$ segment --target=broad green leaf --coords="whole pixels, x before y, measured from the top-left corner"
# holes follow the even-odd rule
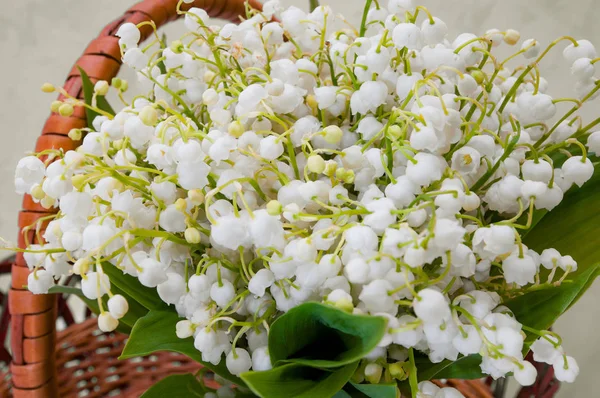
[[[224,358],[217,366],[203,361],[201,354],[194,346],[194,341],[192,337],[181,339],[176,336],[176,325],[180,318],[174,311],[164,310],[150,310],[147,315],[137,321],[133,328],[121,355],[119,359],[125,359],[133,357],[148,355],[158,351],[169,351],[183,354],[194,360],[224,378],[231,381],[238,386],[245,386],[241,379],[230,374],[226,367]]]
[[[331,367],[337,367],[355,362],[363,357],[373,349],[381,339],[385,332],[386,320],[381,317],[353,315],[333,307],[315,302],[303,304],[290,310],[275,321],[270,328],[269,337],[269,351],[272,363],[276,366],[283,363],[294,363],[326,368]]]
[[[343,389],[348,393],[350,397],[355,398],[397,398],[399,391],[397,386],[395,383],[391,384],[363,384],[349,383]]]
[[[174,375],[168,376],[157,382],[140,397],[145,398],[163,398],[168,396],[175,397],[204,397],[207,391],[193,374],[189,373],[188,374]]]
[[[563,313],[572,306],[600,273],[600,263],[586,269],[574,279],[565,281],[559,287],[553,286],[539,289],[530,292],[505,303],[511,309],[515,315],[516,319],[524,325],[537,330],[547,330],[556,320]],[[531,343],[537,336],[529,336],[527,343]]]
[[[78,66],[81,75],[82,83],[82,87],[84,98],[85,103],[89,105],[93,105],[92,100],[94,92],[94,85],[87,74],[82,68]],[[115,112],[108,102],[104,96],[96,96],[96,107],[110,114],[114,116]],[[92,121],[100,114],[86,107],[86,115],[88,127],[92,127]]]
[[[419,370],[418,375],[419,381],[435,379],[447,379],[451,378],[458,379],[477,379],[485,376],[480,369],[480,364],[482,359],[480,355],[474,354],[476,355],[463,356],[454,361],[445,360],[439,363],[433,364],[427,359],[423,359],[423,362],[417,361],[417,366]]]
[[[358,366],[358,362],[354,362],[336,370],[322,370],[299,364],[288,364],[271,369],[267,371],[242,373],[241,377],[255,394],[262,398],[327,398],[332,397],[338,393],[348,381]]]
[[[143,286],[138,279],[130,275],[124,273],[113,265],[109,263],[103,263],[102,266],[103,271],[107,274],[111,282],[111,285],[114,285],[140,304],[150,310],[158,310],[167,309],[168,305],[160,299],[156,289]]]

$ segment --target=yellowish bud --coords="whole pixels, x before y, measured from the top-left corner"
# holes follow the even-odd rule
[[[313,94],[311,94],[306,97],[306,102],[307,106],[311,109],[312,113],[315,114],[318,112],[318,104],[316,98]]]
[[[56,113],[58,112],[60,107],[63,103],[60,101],[56,100],[52,102],[50,107],[51,111]]]
[[[201,239],[201,235],[199,230],[195,228],[190,228],[185,229],[184,236],[185,238],[188,243],[192,244],[196,244],[200,243]]]
[[[78,189],[76,190],[81,190],[84,186],[86,180],[86,176],[81,174],[76,174],[78,175],[74,175],[71,180],[74,188]]]
[[[339,126],[335,125],[331,125],[326,127],[325,127],[324,131],[323,129],[324,139],[329,143],[334,144],[339,143],[342,138],[343,134],[343,132]]]
[[[404,368],[404,363],[402,362],[397,362],[389,365],[388,369],[391,376],[396,379],[401,380],[405,380],[409,377],[408,376]]]
[[[329,160],[325,162],[325,169],[323,172],[326,176],[331,177],[335,174],[338,167],[338,164],[333,160]]]
[[[122,79],[121,82],[120,87],[120,91],[123,92],[127,91],[128,87],[128,83],[127,81]]]
[[[388,129],[387,131],[389,136],[396,138],[400,137],[402,133],[402,129],[397,125],[391,125]]]
[[[55,86],[49,83],[45,83],[41,86],[41,90],[46,93],[51,93],[55,91]]]
[[[473,70],[472,72],[471,70],[471,75],[478,84],[480,84],[484,82],[485,78],[485,74],[480,70]]]
[[[180,211],[183,212],[185,211],[187,207],[187,203],[185,199],[181,198],[180,198],[176,200],[175,204],[175,208]]]
[[[56,201],[55,200],[55,199],[48,196],[43,197],[40,202],[41,206],[45,208],[45,209],[49,209],[53,207]]]
[[[111,80],[111,84],[114,88],[119,89],[121,88],[122,80],[119,78],[116,77]]]
[[[512,29],[508,29],[505,33],[504,38],[505,43],[509,44],[510,45],[515,45],[520,39],[520,33],[517,31]]]
[[[279,201],[275,200],[271,200],[271,201],[267,203],[267,210],[268,214],[273,216],[277,216],[281,214],[283,208],[281,203]]]
[[[79,129],[74,129],[76,128],[69,130],[68,136],[71,140],[76,141],[78,141],[82,139],[82,131]]]
[[[144,107],[143,107],[141,111],[139,113],[139,117],[142,122],[146,125],[149,126],[155,126],[158,120],[158,113],[154,107],[149,105],[148,105]]]
[[[119,139],[112,142],[112,147],[117,150],[121,150],[123,147],[123,139]]]
[[[46,195],[44,191],[43,190],[41,185],[37,184],[31,190],[31,195],[34,199],[39,200],[43,199],[45,196]]]
[[[183,52],[184,48],[184,47],[183,43],[179,40],[175,40],[170,44],[170,48],[174,53],[179,54]]]
[[[244,127],[241,122],[240,122],[236,120],[236,121],[231,122],[228,126],[228,130],[229,134],[236,138],[239,138],[244,132]]]
[[[189,191],[188,192],[188,198],[190,202],[197,206],[202,204],[203,202],[204,204],[205,197],[204,193],[199,189],[193,189]]]
[[[72,105],[68,103],[62,103],[58,109],[58,113],[62,116],[67,117],[72,115],[74,111],[74,109]]]
[[[307,160],[307,167],[310,172],[320,174],[325,170],[326,166],[325,161],[320,155],[316,154],[309,156]]]

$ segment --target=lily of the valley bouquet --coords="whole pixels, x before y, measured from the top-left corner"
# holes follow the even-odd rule
[[[127,82],[120,79],[93,83],[83,74],[86,102],[72,98],[52,103],[52,110],[68,117],[76,106],[86,106],[90,127],[68,133],[83,144],[75,151],[48,150],[22,158],[16,170],[16,191],[29,194],[45,208],[58,208],[42,235],[47,243],[30,245],[24,254],[31,271],[27,287],[34,293],[76,291],[97,311],[100,330],[131,333],[122,358],[169,350],[186,354],[214,372],[223,386],[215,392],[191,375],[165,379],[174,395],[180,387],[204,396],[315,397],[396,397],[401,391],[414,397],[459,397],[457,389],[436,387],[429,379],[513,376],[523,386],[536,381],[536,368],[523,357],[531,349],[535,360],[552,365],[558,381],[573,382],[580,369],[559,336],[548,329],[577,299],[596,277],[594,236],[598,231],[599,179],[594,167],[600,148],[600,132],[592,132],[600,119],[586,123],[577,111],[600,91],[595,75],[596,51],[591,42],[564,36],[550,43],[523,40],[514,29],[449,37],[444,22],[410,0],[367,1],[361,25],[355,29],[328,7],[320,6],[310,13],[270,0],[261,12],[249,9],[243,23],[214,26],[202,9],[183,10],[187,34],[168,44],[157,35],[148,43],[141,43],[138,27],[128,22],[118,29],[124,64],[136,71],[141,88],[126,100]],[[562,51],[576,92],[575,98],[552,98],[538,66],[550,51]],[[80,290],[53,285],[71,273],[82,277]],[[113,90],[124,104],[115,114],[104,96]],[[497,47],[513,46],[507,59],[495,55]],[[44,91],[66,92],[46,83]]]

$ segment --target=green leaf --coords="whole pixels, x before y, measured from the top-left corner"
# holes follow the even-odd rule
[[[242,373],[241,377],[255,394],[262,398],[279,398],[283,397],[290,398],[327,398],[332,397],[338,393],[348,381],[355,371],[359,362],[354,362],[336,370],[322,370],[299,364],[288,364],[271,369],[267,371]]]
[[[143,286],[139,281],[139,279],[125,273],[110,263],[103,263],[102,266],[103,271],[107,274],[112,284],[124,292],[135,301],[150,310],[160,310],[168,308],[168,304],[161,300],[156,290],[156,289]]]
[[[485,377],[480,368],[482,357],[475,353],[474,355],[465,356],[461,357],[454,361],[445,360],[436,364],[431,363],[427,358],[426,362],[421,364],[417,362],[417,366],[419,370],[418,376],[419,381],[435,379],[475,379]]]
[[[157,382],[140,397],[144,398],[162,398],[167,396],[178,397],[203,397],[207,391],[193,374],[189,373],[188,374],[174,375],[168,376]]]
[[[84,98],[85,103],[89,105],[93,105],[92,101],[94,93],[94,85],[85,71],[85,70],[78,66],[81,75]],[[97,95],[96,98],[96,107],[110,114],[114,116],[115,112],[103,95],[101,96]],[[86,107],[86,115],[88,127],[92,127],[92,122],[99,113],[93,110]]]
[[[150,310],[147,315],[137,321],[132,329],[131,334],[119,359],[125,359],[140,356],[144,356],[159,351],[169,351],[183,354],[201,364],[215,373],[239,386],[245,386],[241,379],[232,375],[227,369],[225,363],[224,359],[217,366],[203,361],[201,354],[194,346],[194,341],[192,337],[181,339],[176,336],[176,325],[180,318],[174,311],[164,310]]]
[[[326,368],[342,366],[359,360],[371,351],[381,339],[385,332],[386,320],[381,317],[353,315],[333,307],[318,303],[312,302],[303,304],[290,310],[279,318],[272,324],[269,335],[269,351],[272,363],[276,366],[285,363],[294,363]]]
[[[553,286],[532,291],[516,298],[506,302],[506,306],[511,309],[515,315],[516,319],[524,325],[537,330],[547,330],[556,320],[563,313],[572,306],[600,273],[600,263],[593,266],[588,267],[585,271],[572,280],[565,281],[558,287]],[[531,343],[537,336],[531,334],[525,343]]]
[[[363,384],[349,383],[343,388],[351,397],[356,398],[396,398],[398,393],[398,388],[396,384]]]

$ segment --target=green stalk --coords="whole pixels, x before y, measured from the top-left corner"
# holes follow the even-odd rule
[[[372,0],[366,0],[365,2],[365,6],[363,12],[361,24],[360,29],[359,37],[364,37],[366,31],[367,25],[366,27],[367,15],[369,10],[372,2]]]

